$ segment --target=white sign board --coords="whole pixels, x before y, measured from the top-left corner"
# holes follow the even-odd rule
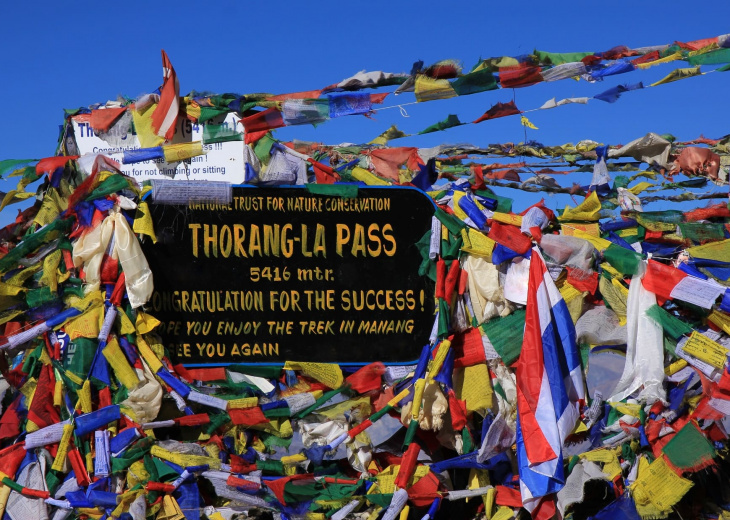
[[[121,171],[139,182],[152,179],[207,180],[242,184],[245,178],[244,149],[243,141],[203,144],[204,155],[198,156],[182,162],[166,163],[163,158],[130,164],[122,164],[124,152],[141,149],[137,135],[129,131],[128,121],[120,121],[112,127],[108,133],[100,135],[93,130],[88,122],[88,117],[78,116],[72,119],[74,134],[80,155],[101,153],[121,163]],[[204,124],[196,124],[184,118],[179,118],[175,134],[171,144],[199,141],[203,141]],[[242,134],[244,129],[235,113],[229,113],[221,123]]]

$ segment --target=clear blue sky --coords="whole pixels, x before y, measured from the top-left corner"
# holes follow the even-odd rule
[[[282,93],[321,88],[360,71],[408,72],[418,58],[429,64],[445,58],[459,59],[467,70],[481,57],[523,54],[536,49],[554,52],[603,51],[618,45],[638,47],[705,38],[730,32],[730,4],[726,0],[712,3],[615,1],[607,3],[568,1],[484,2],[404,2],[382,1],[271,2],[213,1],[141,2],[136,0],[115,4],[85,0],[69,2],[11,2],[3,8],[3,29],[0,33],[0,93],[4,123],[0,127],[0,158],[38,158],[53,155],[64,108],[86,106],[122,95],[134,97],[154,90],[162,83],[160,49],[165,48],[179,77],[181,92],[200,91],[247,93],[260,92]],[[594,100],[588,105],[575,105],[527,114],[541,130],[529,132],[528,137],[551,146],[588,138],[611,145],[628,142],[649,132],[670,133],[685,141],[703,135],[716,138],[730,133],[729,72],[712,74],[626,94],[613,105]],[[511,101],[513,90],[498,90],[475,95],[408,106],[408,119],[397,110],[382,110],[372,119],[357,116],[334,119],[318,127],[298,126],[277,130],[275,137],[335,143],[368,141],[393,124],[412,134],[452,113],[469,122],[499,101]],[[621,83],[644,81],[645,85],[662,78],[682,62],[612,77],[596,84],[567,80],[515,90],[517,106],[524,111],[538,107],[551,97],[591,96]],[[524,128],[512,117],[391,142],[395,146],[428,147],[444,143],[471,143],[477,145],[524,140]],[[387,97],[384,106],[415,101],[412,94]],[[15,215],[15,205],[0,215],[0,225]],[[506,194],[519,200],[518,191]]]

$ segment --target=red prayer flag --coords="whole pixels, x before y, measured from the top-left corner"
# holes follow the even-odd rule
[[[499,80],[502,88],[514,88],[530,86],[539,82],[543,81],[540,67],[534,66],[519,66],[521,67],[509,68],[501,68],[499,74]]]
[[[453,260],[450,267],[445,281],[444,296],[445,301],[449,303],[452,301],[453,295],[459,279],[460,272],[459,261],[457,260]]]
[[[380,389],[382,382],[381,378],[385,371],[385,367],[382,362],[378,361],[361,368],[346,378],[345,381],[352,389],[361,394]]]
[[[340,180],[340,175],[330,167],[320,163],[310,158],[308,161],[312,164],[317,184],[333,184]]]
[[[503,103],[499,102],[492,107],[479,118],[472,123],[478,123],[485,120],[498,118],[522,113],[515,105],[514,100],[507,103]]]
[[[522,233],[518,227],[497,222],[492,221],[488,237],[502,245],[511,249],[521,255],[526,253],[532,246],[531,239]]]
[[[0,471],[11,479],[14,479],[16,473],[26,455],[24,441],[17,444],[12,445],[0,451]]]
[[[660,297],[664,299],[670,299],[672,290],[682,279],[688,275],[682,271],[671,266],[665,265],[653,260],[648,260],[647,269],[642,281],[644,288]]]
[[[400,488],[406,488],[409,480],[413,474],[417,462],[417,458],[420,451],[420,447],[416,442],[411,442],[408,447],[401,460],[399,470],[395,480],[395,485]]]
[[[60,422],[60,416],[53,404],[53,396],[55,387],[55,383],[52,366],[49,364],[42,367],[32,402],[28,414],[28,419],[41,428]]]
[[[166,53],[162,49],[163,73],[163,84],[160,90],[160,97],[159,102],[152,115],[152,128],[156,135],[162,137],[168,141],[171,141],[175,132],[179,110],[179,84],[176,74]]]
[[[519,491],[502,485],[495,486],[496,494],[495,501],[498,505],[515,508],[522,507],[523,504],[521,495]]]
[[[242,119],[246,134],[258,132],[266,132],[272,129],[278,128],[286,126],[280,111],[274,108],[271,108],[257,113],[253,115]]]
[[[448,394],[449,410],[454,431],[460,431],[467,425],[466,410],[466,402],[457,398],[453,389],[449,389]]]
[[[65,166],[66,163],[71,160],[75,160],[79,158],[79,156],[56,156],[54,157],[48,157],[40,160],[36,165],[36,174],[39,176],[46,173],[52,172],[61,167]]]
[[[430,472],[407,489],[409,500],[413,505],[413,506],[421,508],[430,506],[436,498],[441,496],[438,491],[439,485],[439,481],[435,474]]]
[[[418,154],[418,149],[414,147],[400,147],[398,148],[392,148],[376,149],[371,152],[371,159],[376,172],[380,176],[392,179],[399,182],[399,169],[404,163],[410,171],[418,171],[418,165],[423,163]]]
[[[227,412],[231,418],[232,423],[236,425],[252,426],[269,422],[269,419],[265,417],[260,407],[250,407],[252,408],[238,409],[232,409]]]
[[[454,352],[454,368],[461,368],[486,362],[485,354],[481,335],[478,329],[472,328],[465,332],[455,334],[450,346]]]
[[[96,131],[106,132],[114,123],[127,109],[127,107],[121,107],[117,108],[109,108],[92,110],[90,118],[90,126]]]
[[[276,95],[265,98],[269,101],[282,101],[298,99],[315,99],[320,97],[322,90],[314,90],[310,91],[306,91]]]
[[[481,165],[473,165],[472,170],[474,174],[475,182],[473,188],[474,190],[478,190],[483,189],[486,187],[484,180],[483,170]]]

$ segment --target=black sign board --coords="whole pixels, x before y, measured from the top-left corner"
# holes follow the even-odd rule
[[[242,363],[281,363],[288,360],[363,364],[378,360],[385,362],[414,361],[429,338],[433,322],[433,288],[428,279],[417,274],[422,260],[416,244],[429,228],[434,210],[431,200],[419,190],[407,188],[360,188],[356,199],[313,194],[303,188],[238,188],[234,188],[231,205],[203,204],[176,206],[149,203],[159,243],[145,245],[144,251],[153,273],[155,290],[148,306],[151,313],[163,323],[158,329],[173,359],[186,365]]]

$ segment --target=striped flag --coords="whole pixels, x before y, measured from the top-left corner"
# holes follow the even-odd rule
[[[170,142],[174,135],[176,127],[179,108],[179,84],[176,74],[166,53],[162,49],[163,73],[163,84],[160,90],[160,97],[159,102],[152,115],[152,128],[156,135],[165,139]]]
[[[554,283],[537,248],[533,248],[530,263],[529,283],[524,334],[522,350],[516,368],[518,411],[517,448],[521,492],[524,506],[540,519],[555,509],[552,501],[540,503],[541,497],[558,492],[563,486],[565,481],[562,450],[563,444],[574,428],[580,416],[580,407],[585,397],[584,384],[576,341],[575,328],[563,298]]]

